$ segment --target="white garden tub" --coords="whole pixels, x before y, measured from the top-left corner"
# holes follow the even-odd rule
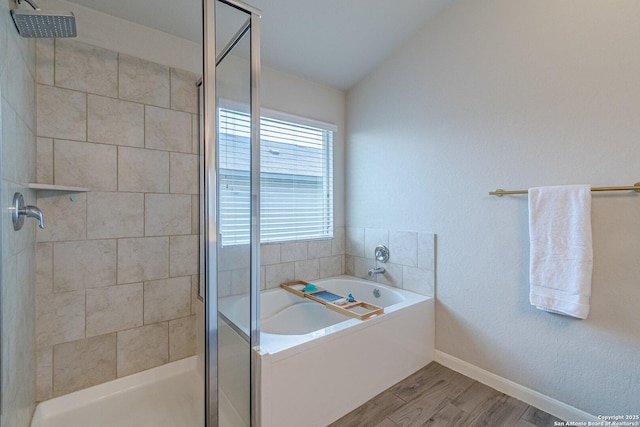
[[[432,298],[376,283],[347,276],[334,277],[312,282],[334,293],[345,295],[351,292],[356,299],[384,307],[384,314],[363,321],[347,317],[328,309],[322,305],[294,295],[282,289],[261,292],[261,348],[254,350],[258,368],[258,412],[262,427],[322,427],[331,423],[376,395],[424,366],[433,360],[434,334],[434,302]],[[246,296],[236,296],[223,299],[220,303],[221,312],[244,330],[248,329],[246,323],[239,320],[246,318],[248,300]],[[381,296],[373,296],[376,288]]]

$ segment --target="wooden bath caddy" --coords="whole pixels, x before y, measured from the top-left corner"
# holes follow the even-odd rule
[[[317,286],[317,290],[309,292],[303,292],[302,289],[310,283],[302,281],[292,281],[279,284],[283,289],[300,297],[309,299],[324,305],[328,308],[341,314],[359,319],[360,320],[365,320],[376,315],[383,314],[384,308],[362,301],[345,302],[342,304],[335,303],[339,301],[345,301],[346,297],[337,294]],[[359,309],[367,312],[361,313],[354,311]]]

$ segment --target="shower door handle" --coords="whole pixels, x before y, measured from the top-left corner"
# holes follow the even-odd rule
[[[24,203],[24,199],[22,193],[16,192],[13,197],[12,216],[14,230],[19,230],[23,227],[24,221],[24,217],[31,217],[37,219],[39,228],[44,229],[44,220],[42,211],[36,206],[29,205],[25,206]]]

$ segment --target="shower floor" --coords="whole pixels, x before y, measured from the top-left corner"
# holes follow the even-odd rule
[[[31,427],[163,427],[203,427],[204,389],[203,379],[197,369],[197,356],[190,358],[175,362],[50,400],[39,404],[34,415]],[[227,427],[245,427],[245,425],[222,393],[220,399],[220,425]]]

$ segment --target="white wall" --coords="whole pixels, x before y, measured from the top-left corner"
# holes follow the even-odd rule
[[[640,391],[640,309],[640,228],[640,194],[608,193],[594,195],[592,217],[595,260],[591,312],[587,320],[577,320],[536,310],[528,301],[528,233],[526,196],[497,198],[486,195],[495,188],[518,189],[542,185],[585,183],[595,186],[630,185],[640,180],[640,119],[640,3],[634,0],[569,0],[559,1],[461,0],[447,8],[383,65],[347,94],[346,198],[347,226],[432,231],[437,233],[437,349],[595,415],[637,414]]]

